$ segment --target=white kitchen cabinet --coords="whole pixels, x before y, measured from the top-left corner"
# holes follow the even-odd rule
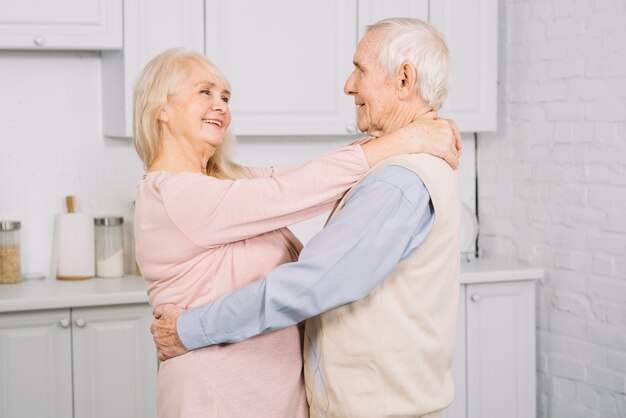
[[[297,0],[269,0],[262,2],[247,0],[137,0],[124,2],[124,50],[102,52],[104,134],[113,137],[131,137],[132,111],[131,102],[132,88],[138,74],[148,60],[168,47],[183,46],[205,52],[230,80],[232,89],[231,108],[233,113],[232,130],[237,135],[342,135],[357,133],[356,110],[353,99],[343,93],[343,86],[352,69],[352,58],[366,25],[386,17],[397,16],[415,17],[428,21],[441,30],[450,48],[453,60],[449,97],[440,115],[456,120],[462,132],[494,131],[496,126],[497,42],[497,0]]]
[[[70,417],[81,418],[114,417],[152,417],[156,415],[155,404],[157,364],[156,353],[149,330],[152,319],[151,308],[146,304],[125,305],[46,310],[0,314],[0,418],[33,417]]]
[[[468,418],[524,418],[536,415],[535,318],[534,293],[534,281],[518,282],[478,284],[467,285],[466,293],[467,319],[467,372]]]
[[[72,416],[72,382],[70,309],[55,309],[38,311],[0,314],[0,418],[55,418]]]
[[[380,20],[393,17],[405,17],[416,18],[428,22],[429,20],[429,0],[358,0],[358,39],[361,39],[367,33],[367,26],[372,24]]]
[[[535,416],[536,410],[535,322],[534,280],[520,281],[480,283],[462,285],[457,338],[457,350],[454,362],[453,373],[456,389],[456,399],[444,414],[444,418],[524,418]]]
[[[356,45],[357,0],[324,0],[312,1],[270,0],[259,2],[244,0],[206,0],[206,53],[228,77],[232,87],[231,107],[233,115],[232,128],[236,135],[331,135],[356,133],[356,111],[353,99],[343,94],[343,85],[352,68],[352,58]]]
[[[449,96],[441,112],[442,116],[454,119],[462,132],[476,132],[495,131],[497,122],[497,50],[498,28],[498,0],[431,0],[429,20],[431,24],[441,31],[448,45],[452,57],[451,74],[449,85]]]
[[[57,0],[53,1],[41,0],[0,0],[0,49],[44,49],[89,50],[118,49],[123,48],[122,33],[122,0]]]
[[[366,26],[382,19],[399,16],[417,18],[429,22],[441,32],[449,48],[452,60],[451,73],[449,84],[449,94],[445,104],[440,113],[442,117],[454,119],[462,132],[496,131],[497,108],[497,0],[359,0],[359,39],[366,33]]]
[[[145,64],[158,54],[171,47],[183,47],[204,53],[204,0],[133,0],[124,2],[124,49],[120,51],[102,51],[103,132],[106,137],[132,137],[132,92],[136,81]]]
[[[156,380],[157,368],[156,351],[149,329],[153,319],[151,307],[143,305],[113,306],[76,308],[72,309],[73,357],[74,375],[74,418],[143,417],[156,417]]]

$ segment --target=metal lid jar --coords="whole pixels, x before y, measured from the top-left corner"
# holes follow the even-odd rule
[[[21,266],[20,243],[20,222],[14,221],[0,221],[0,284],[17,283],[21,281]]]
[[[123,231],[123,217],[101,217],[94,219],[95,231],[95,241],[96,277],[120,277],[124,276],[124,254]]]

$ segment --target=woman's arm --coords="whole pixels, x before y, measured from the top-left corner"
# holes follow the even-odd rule
[[[430,112],[410,124],[387,135],[367,141],[363,139],[355,141],[355,144],[360,144],[366,159],[370,167],[386,159],[400,154],[419,153],[426,153],[444,159],[453,169],[457,169],[462,148],[461,135],[454,121],[446,119],[437,119],[437,112]],[[258,168],[244,167],[253,178],[268,177],[274,168]],[[296,167],[280,167],[275,169],[285,172]]]
[[[337,200],[365,174],[370,167],[389,157],[410,152],[427,152],[445,159],[454,168],[458,162],[456,144],[461,141],[455,135],[455,128],[446,120],[432,120],[425,117],[389,135],[372,140],[364,144],[344,147],[298,166],[270,169],[270,174],[261,178],[234,180],[220,180],[208,177],[197,176],[193,177],[176,176],[161,187],[162,199],[170,218],[179,229],[198,245],[214,246],[246,239],[311,218],[331,209]]]
[[[213,246],[243,240],[311,218],[331,209],[337,200],[365,174],[370,167],[360,146],[351,145],[326,154],[298,166],[271,169],[267,176],[261,170],[256,173],[264,176],[248,179],[226,180],[188,173],[157,175],[153,189],[158,193],[158,200],[163,204],[168,216],[175,226],[197,245]]]

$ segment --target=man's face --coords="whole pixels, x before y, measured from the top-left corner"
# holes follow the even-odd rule
[[[360,42],[353,60],[355,68],[345,83],[344,90],[346,94],[354,96],[355,103],[358,107],[358,127],[363,132],[367,131],[369,135],[377,137],[387,133],[392,116],[397,103],[397,98],[392,78],[387,76],[379,62],[377,48],[381,35],[377,32],[369,32]]]

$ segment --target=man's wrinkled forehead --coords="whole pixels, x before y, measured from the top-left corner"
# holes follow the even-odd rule
[[[382,38],[382,34],[380,29],[376,29],[366,33],[359,43],[355,55],[353,59],[353,63],[355,67],[363,70],[367,68],[376,67],[380,67],[380,58],[379,49]]]

